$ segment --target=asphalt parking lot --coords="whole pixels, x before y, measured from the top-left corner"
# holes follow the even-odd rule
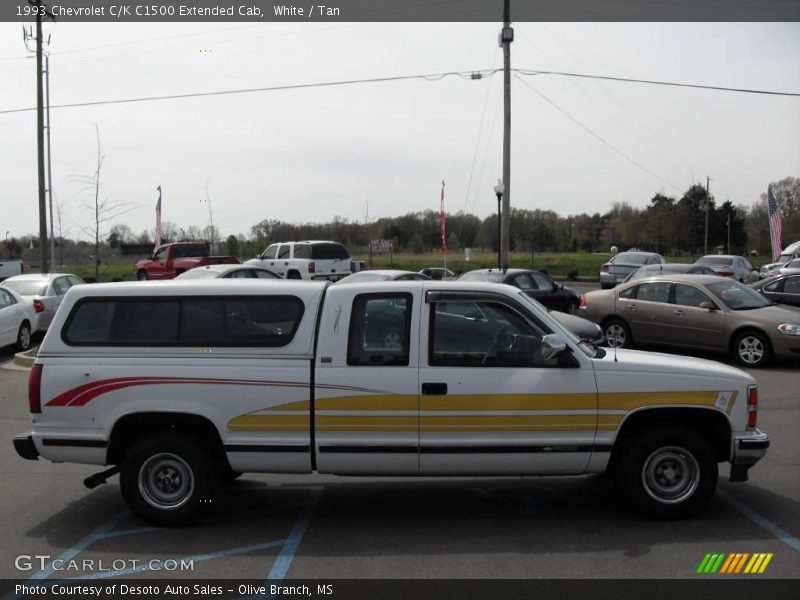
[[[158,578],[179,577],[216,579],[469,578],[505,579],[512,578],[702,578],[695,573],[706,553],[773,553],[763,578],[800,578],[800,401],[800,372],[794,363],[751,372],[759,380],[761,404],[759,426],[770,434],[773,444],[766,459],[751,471],[750,483],[727,483],[727,467],[723,467],[717,494],[702,517],[678,522],[647,521],[622,509],[609,482],[600,477],[522,478],[395,479],[249,475],[230,485],[202,524],[181,529],[154,529],[131,517],[122,501],[116,480],[89,492],[81,480],[98,469],[86,466],[25,461],[15,455],[10,442],[13,435],[29,428],[26,397],[27,371],[0,369],[0,431],[7,450],[0,454],[3,511],[0,574],[5,579],[39,579],[83,574],[55,572],[40,559],[18,559],[19,555],[93,561],[94,577]],[[180,571],[180,560],[192,561],[193,569]]]

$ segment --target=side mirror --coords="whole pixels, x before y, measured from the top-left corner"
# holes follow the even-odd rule
[[[709,301],[704,301],[699,304],[699,307],[707,310],[712,311],[718,310],[718,307],[713,303]]]
[[[567,347],[566,341],[562,335],[557,333],[548,334],[543,337],[541,345],[542,357],[545,360],[549,360],[566,351]]]

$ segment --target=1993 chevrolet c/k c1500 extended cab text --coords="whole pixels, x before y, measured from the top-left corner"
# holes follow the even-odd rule
[[[80,286],[70,289],[39,351],[29,382],[33,429],[13,439],[20,457],[111,466],[85,481],[91,488],[119,470],[122,494],[133,512],[154,524],[176,524],[193,520],[207,505],[219,483],[242,472],[362,475],[573,475],[608,472],[618,480],[624,498],[643,513],[662,518],[676,518],[699,512],[716,489],[719,462],[731,462],[731,480],[746,481],[748,469],[766,454],[770,439],[756,428],[758,397],[755,379],[742,371],[712,361],[631,350],[606,351],[583,344],[519,289],[499,284],[426,281],[369,282],[342,286],[319,282],[205,280]]]

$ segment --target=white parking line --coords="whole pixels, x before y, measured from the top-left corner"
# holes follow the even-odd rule
[[[752,521],[764,529],[768,531],[780,540],[795,550],[800,552],[800,541],[796,538],[756,512],[726,492],[718,489],[717,494],[723,499]]]

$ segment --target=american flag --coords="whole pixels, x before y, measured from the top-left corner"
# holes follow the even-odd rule
[[[443,179],[442,184],[440,203],[440,229],[442,244],[442,248],[446,253],[448,249],[447,245],[445,221],[444,202],[445,181]]]
[[[159,195],[155,210],[156,212],[155,244],[154,252],[158,250],[161,244],[161,233],[162,229],[161,220],[161,187],[160,184],[157,188]]]
[[[782,221],[780,211],[774,195],[772,184],[768,188],[768,206],[770,233],[773,261],[776,260],[781,253],[782,245]]]

